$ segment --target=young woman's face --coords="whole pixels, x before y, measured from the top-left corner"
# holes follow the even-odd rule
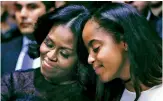
[[[77,41],[76,41],[75,37],[68,27],[61,25],[53,27],[52,28],[51,30],[43,42],[40,47],[41,65],[41,72],[44,76],[44,77],[49,80],[53,79],[52,80],[57,78],[60,79],[71,77],[77,63],[77,59],[76,46]]]
[[[103,82],[106,82],[110,81],[115,78],[122,77],[123,79],[127,79],[128,78],[123,78],[123,74],[125,75],[127,74],[121,73],[126,71],[126,69],[124,69],[125,66],[126,68],[128,63],[125,55],[125,46],[123,42],[117,43],[114,40],[111,34],[113,34],[107,32],[102,28],[100,27],[98,23],[97,23],[93,20],[89,20],[86,24],[84,28],[82,37],[87,48],[89,53],[88,59],[88,63],[92,65],[95,72]]]

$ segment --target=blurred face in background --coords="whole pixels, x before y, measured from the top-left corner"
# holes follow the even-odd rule
[[[22,34],[32,34],[34,32],[34,28],[35,24],[37,21],[38,17],[39,17],[46,13],[46,8],[44,4],[40,1],[17,1],[16,0],[15,5],[16,10],[15,15],[19,29]]]
[[[126,3],[131,5],[136,8],[139,12],[139,13],[143,15],[147,15],[149,8],[148,7],[150,2],[148,1],[114,1],[112,2],[117,2]]]
[[[5,8],[2,1],[1,2],[1,6],[0,4],[1,9],[0,11],[1,17],[5,11]]]
[[[72,75],[74,74],[75,68],[77,64],[77,55],[76,48],[77,42],[74,35],[73,34],[68,27],[63,25],[58,25],[60,26],[54,26],[49,33],[43,42],[40,47],[41,67],[41,72],[47,80],[51,81],[60,82],[63,80],[67,79],[71,80]]]
[[[65,5],[66,3],[66,1],[55,1],[55,8],[58,8]]]
[[[5,10],[10,16],[13,16],[15,12],[14,1],[1,1],[1,6],[0,4],[1,9],[0,13],[1,11],[1,15]]]

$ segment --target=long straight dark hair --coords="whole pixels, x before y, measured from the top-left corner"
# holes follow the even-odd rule
[[[162,54],[162,41],[161,39],[151,27],[148,22],[143,16],[139,15],[136,9],[127,4],[113,3],[112,4],[103,6],[96,12],[92,15],[91,19],[94,19],[100,26],[101,27],[105,29],[106,31],[111,32],[113,37],[117,43],[123,41],[127,43],[128,47],[128,55],[130,63],[130,70],[131,80],[133,84],[133,86],[136,92],[136,97],[135,101],[137,101],[140,95],[142,90],[139,84],[143,84],[148,87],[152,87],[156,85],[158,85],[162,83]],[[106,92],[107,87],[106,89],[107,84],[103,84],[103,86],[101,83],[97,84],[97,100],[100,101],[103,99],[105,100],[106,94],[108,94],[109,90]]]

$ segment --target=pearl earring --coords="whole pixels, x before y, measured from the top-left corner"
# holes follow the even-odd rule
[[[125,50],[126,51],[129,49],[126,47]]]

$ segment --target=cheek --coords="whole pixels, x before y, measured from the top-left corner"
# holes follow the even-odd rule
[[[101,72],[101,77],[102,81],[107,82],[105,81],[109,81],[113,79],[118,76],[119,69],[122,61],[122,56],[120,51],[116,48],[109,49],[105,48],[104,49],[100,51],[99,55],[97,56],[100,62],[102,62],[103,67],[104,66],[102,74]]]
[[[144,8],[148,7],[147,6],[146,2],[140,1],[142,2],[138,2],[136,5],[137,9],[141,12],[145,9]]]
[[[44,14],[46,13],[46,11],[42,9],[43,10],[38,9],[40,10],[36,10],[30,13],[30,16],[32,17],[30,17],[33,22],[36,23],[38,18]]]
[[[121,60],[122,58],[122,54],[121,49],[118,49],[120,48],[115,45],[114,45],[110,47],[104,47],[100,52],[101,55],[99,55],[99,59],[103,60],[105,64],[106,63],[108,65],[114,66],[114,67],[118,65],[120,65]]]
[[[70,58],[68,59],[63,59],[65,60],[61,61],[62,63],[62,67],[66,69],[66,68],[69,69],[74,68],[77,64],[77,59],[75,58]]]
[[[18,23],[20,22],[20,15],[17,11],[15,14],[15,18]]]
[[[40,54],[41,56],[47,53],[48,51],[48,47],[47,49],[44,43],[42,43],[40,47]]]

